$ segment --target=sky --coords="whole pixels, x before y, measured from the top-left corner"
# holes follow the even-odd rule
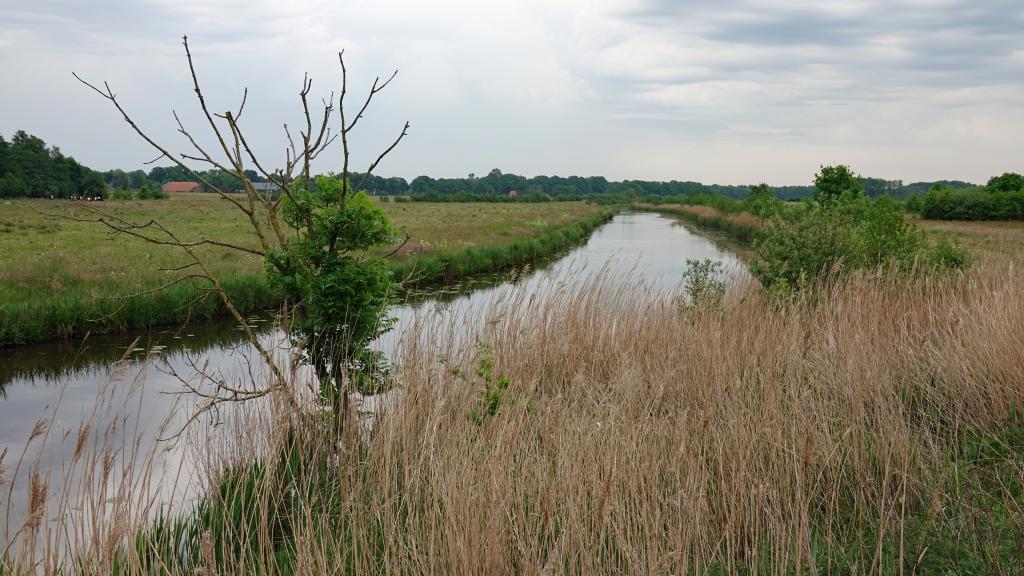
[[[992,175],[1024,169],[1024,1],[1016,0],[331,0],[0,0],[0,135],[26,129],[94,169],[138,169],[157,155],[129,128],[107,102],[72,78],[72,71],[95,83],[107,81],[134,119],[158,141],[179,152],[189,152],[188,142],[177,132],[172,110],[204,144],[212,144],[193,92],[180,37],[187,34],[207,101],[214,112],[237,108],[244,88],[250,91],[241,126],[266,165],[281,166],[287,141],[283,124],[296,131],[303,120],[298,94],[305,72],[313,79],[311,96],[316,103],[341,88],[337,52],[345,49],[352,108],[378,76],[400,70],[394,82],[377,96],[352,136],[354,167],[362,170],[410,121],[409,135],[376,171],[385,176],[459,177],[499,169],[525,175],[603,175],[610,179],[689,180],[723,184],[808,184],[820,165],[846,163],[861,175],[913,182],[954,179],[983,183]],[[321,155],[314,167],[320,171],[341,171],[341,149],[336,146]]]

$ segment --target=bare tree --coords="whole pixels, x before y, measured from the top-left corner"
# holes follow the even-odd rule
[[[134,223],[92,204],[83,206],[90,217],[76,219],[94,222],[116,233],[182,251],[188,263],[171,271],[178,275],[167,284],[129,297],[145,295],[186,281],[198,286],[197,302],[214,296],[235,319],[273,375],[270,386],[249,390],[219,385],[213,395],[204,395],[203,409],[212,409],[219,403],[261,397],[280,390],[292,405],[296,402],[283,370],[276,364],[270,350],[264,347],[198,249],[207,245],[263,257],[278,274],[304,278],[308,285],[293,285],[287,292],[286,316],[293,318],[295,360],[302,356],[316,367],[318,374],[336,387],[339,413],[343,416],[348,407],[345,368],[352,365],[354,352],[363,349],[371,332],[351,334],[352,315],[365,313],[362,321],[380,324],[383,303],[391,292],[390,277],[384,280],[378,258],[367,253],[373,246],[397,240],[379,209],[368,209],[364,202],[358,211],[351,206],[371,174],[408,133],[409,123],[405,122],[395,140],[374,159],[355,186],[350,183],[350,133],[363,118],[375,96],[395,80],[397,70],[386,79],[376,78],[354,117],[347,119],[345,110],[349,79],[343,51],[338,54],[341,71],[341,90],[336,102],[334,92],[314,111],[310,106],[311,79],[305,75],[299,95],[304,119],[296,140],[287,124],[283,125],[287,141],[283,166],[272,168],[258,158],[240,126],[249,94],[246,87],[236,111],[211,112],[199,81],[187,36],[182,40],[194,91],[214,146],[207,150],[173,110],[178,129],[189,145],[189,151],[177,154],[151,136],[133,118],[106,81],[100,87],[74,74],[75,78],[108,101],[139,136],[160,154],[151,163],[167,158],[244,215],[250,225],[255,241],[250,245],[214,238],[185,240],[156,219]],[[355,282],[365,290],[376,290],[372,298],[349,303],[349,309],[325,317],[323,310],[316,311],[317,322],[304,323],[316,301],[333,296],[329,289],[314,285],[321,278],[359,279],[361,274],[374,275],[372,282]],[[341,137],[341,180],[320,181],[312,177],[311,163]],[[220,170],[236,180],[241,194],[222,188],[203,176],[203,168]],[[277,190],[261,190],[248,175],[253,169]],[[354,238],[353,219],[359,219],[360,237]],[[344,347],[323,342],[344,340],[349,344]],[[331,127],[336,106],[339,118],[336,126]],[[365,311],[352,309],[358,306],[370,307]]]

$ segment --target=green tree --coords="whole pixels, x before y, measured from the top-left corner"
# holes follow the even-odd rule
[[[744,201],[744,206],[746,210],[762,218],[768,218],[775,214],[781,207],[781,203],[767,184],[763,183],[752,187],[748,196]]]
[[[1017,173],[1004,173],[1003,175],[991,178],[985,187],[991,192],[999,193],[1002,192],[1013,192],[1024,191],[1024,176]]]
[[[822,166],[814,181],[815,187],[814,198],[822,205],[827,205],[833,203],[842,198],[861,195],[863,191],[863,185],[857,176],[845,164],[835,166]]]
[[[133,193],[129,190],[122,188],[118,188],[113,191],[111,197],[115,200],[120,200],[124,201],[128,200],[132,200],[134,197]]]
[[[307,97],[312,83],[305,79],[300,97],[306,122],[293,141],[284,167],[271,171],[256,160],[232,112],[214,114],[207,109],[186,37],[184,45],[197,100],[223,156],[216,159],[197,146],[195,152],[217,170],[202,172],[189,167],[176,155],[152,139],[132,120],[110,88],[82,82],[109,101],[135,131],[165,157],[174,160],[177,169],[152,169],[150,179],[173,178],[200,181],[208,190],[235,206],[251,225],[254,241],[245,245],[214,239],[185,242],[155,219],[145,224],[126,224],[121,220],[99,217],[96,222],[115,231],[165,246],[177,246],[191,261],[179,281],[205,281],[235,319],[253,347],[270,369],[269,388],[252,391],[224,391],[224,395],[206,399],[204,410],[225,402],[261,397],[279,390],[286,401],[297,402],[286,374],[232,303],[231,298],[196,247],[210,245],[263,257],[270,279],[287,295],[288,326],[295,361],[304,361],[315,367],[325,399],[334,410],[339,429],[349,423],[349,392],[355,387],[365,387],[380,382],[381,359],[367,348],[370,341],[391,325],[384,315],[396,285],[377,248],[396,237],[384,214],[363,191],[375,168],[408,134],[408,121],[398,136],[359,177],[351,179],[349,133],[357,126],[372,98],[392,81],[375,81],[356,116],[346,117],[347,73],[343,56],[339,54],[342,82],[339,101],[324,101],[323,117],[314,122]],[[340,176],[311,177],[311,163],[333,140],[329,127],[336,110],[342,150],[342,168]],[[282,192],[267,196],[253,189],[252,168]],[[247,197],[241,202],[232,193],[239,186]],[[193,136],[184,126],[181,130],[192,143]],[[223,142],[236,141],[234,149]]]
[[[948,243],[938,247],[931,246],[922,231],[905,220],[896,202],[886,195],[872,200],[852,189],[838,184],[824,202],[808,203],[799,209],[784,210],[771,220],[755,244],[758,257],[751,265],[751,270],[766,289],[785,291],[804,288],[858,269],[888,267],[909,271],[914,263],[923,262],[942,267],[963,267],[967,261],[965,252]],[[834,181],[840,184],[850,172],[843,169],[844,174]]]
[[[76,196],[94,196],[101,195],[104,188],[102,178],[98,178],[101,186],[97,187],[95,173],[77,163],[73,158],[66,156],[56,147],[48,148],[44,141],[23,131],[17,131],[9,143],[0,136],[0,179],[5,179],[1,194],[11,197],[15,196],[52,197],[66,198]]]
[[[916,192],[907,198],[905,206],[906,211],[911,213],[920,214],[923,208],[923,200]]]

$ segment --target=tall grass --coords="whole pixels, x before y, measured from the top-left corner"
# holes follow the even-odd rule
[[[196,508],[179,509],[177,521],[151,516],[130,532],[98,533],[117,547],[84,546],[94,572],[144,573],[579,574],[1019,573],[1024,567],[1024,418],[1024,270],[1019,259],[990,259],[962,275],[898,277],[860,273],[787,302],[766,299],[755,286],[735,287],[721,306],[680,307],[677,297],[602,276],[541,298],[511,295],[487,312],[475,347],[433,337],[429,324],[403,339],[399,389],[379,404],[371,429],[339,439],[314,414],[292,415],[218,448],[202,445],[213,486]],[[18,544],[8,558],[10,574],[34,566]],[[245,449],[254,437],[268,446],[260,459]]]
[[[178,284],[155,293],[129,298],[113,294],[98,297],[79,290],[57,294],[48,299],[25,302],[6,302],[0,309],[0,346],[14,345],[51,339],[81,337],[88,333],[114,333],[143,328],[207,319],[225,314],[222,302],[201,286],[189,284]],[[266,310],[281,302],[282,294],[261,275],[236,275],[223,278],[222,285],[242,314],[249,314]]]
[[[747,212],[724,213],[711,206],[699,205],[672,205],[638,204],[634,207],[642,210],[674,215],[699,226],[710,229],[720,231],[737,241],[747,244],[752,243],[763,224],[759,218]]]

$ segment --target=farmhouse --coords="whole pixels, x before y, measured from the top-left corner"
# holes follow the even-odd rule
[[[198,182],[167,182],[162,187],[163,192],[168,193],[191,192],[203,192],[202,188]]]

